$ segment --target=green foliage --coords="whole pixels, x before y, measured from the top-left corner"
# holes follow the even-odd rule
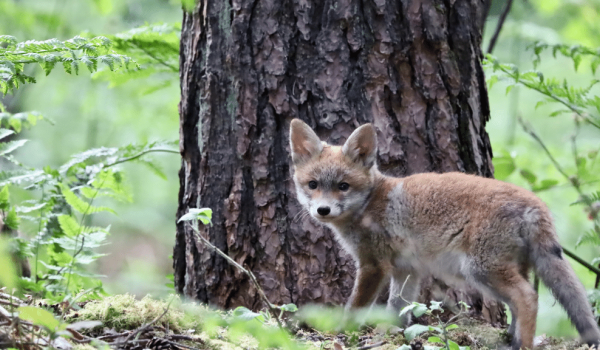
[[[536,68],[541,61],[541,53],[548,50],[552,50],[552,55],[556,58],[557,53],[572,60],[576,71],[578,70],[580,64],[585,57],[591,58],[590,67],[594,75],[600,63],[600,49],[595,50],[579,45],[572,45],[572,46],[561,44],[552,45],[538,41],[533,44],[530,47],[534,52],[535,57],[533,63]]]
[[[212,210],[209,208],[190,208],[187,213],[182,216],[178,221],[178,223],[184,221],[193,221],[200,220],[204,225],[211,224],[212,216]]]
[[[409,341],[426,332],[432,332],[437,333],[440,335],[427,338],[429,343],[438,343],[442,345],[442,347],[429,347],[433,350],[435,349],[458,350],[469,350],[469,347],[461,347],[455,342],[449,339],[448,334],[449,330],[457,329],[458,325],[451,323],[455,320],[464,312],[468,309],[468,305],[464,302],[460,302],[461,312],[448,320],[447,322],[443,322],[439,315],[445,311],[441,307],[441,302],[432,301],[429,307],[425,304],[414,302],[406,307],[400,312],[400,316],[410,312],[416,317],[424,315],[435,316],[438,320],[438,326],[428,326],[417,324],[415,324],[407,328],[404,332],[405,338]]]
[[[154,82],[143,89],[142,94],[148,94],[170,86],[176,80],[179,73],[179,40],[181,29],[179,23],[171,24],[162,23],[141,26],[119,34],[108,36],[111,41],[113,50],[117,53],[131,58],[139,65],[139,69],[133,70],[120,70],[117,74],[105,69],[97,71],[93,78],[109,81],[111,87],[119,86],[132,80],[146,79],[152,77],[159,82]]]
[[[90,290],[86,298],[98,297],[103,291],[98,276],[88,273],[85,266],[92,264],[100,255],[96,251],[105,241],[110,229],[85,225],[90,216],[102,212],[116,213],[111,207],[93,205],[100,197],[107,197],[130,202],[131,196],[124,181],[125,175],[118,169],[118,165],[126,162],[139,161],[151,166],[154,171],[161,168],[146,156],[150,153],[161,152],[179,153],[174,149],[174,142],[154,142],[137,145],[129,145],[118,148],[101,148],[89,150],[73,156],[69,161],[56,169],[49,166],[39,169],[27,167],[11,158],[13,169],[0,171],[0,183],[4,186],[0,194],[0,207],[3,211],[5,225],[12,229],[17,230],[20,218],[31,221],[39,230],[32,239],[25,243],[23,254],[32,258],[34,270],[32,279],[23,279],[24,288],[51,300],[60,301],[73,299],[81,290]],[[17,185],[40,194],[37,199],[29,200],[19,206],[10,206],[8,195],[8,185]],[[27,141],[21,139],[7,142],[0,142],[1,155],[5,157]],[[0,129],[4,138],[14,135],[18,132],[14,129]],[[24,125],[28,127],[36,123],[29,121]]]
[[[487,68],[492,70],[496,74],[491,76],[488,82],[491,88],[500,77],[510,83],[507,93],[511,90],[509,89],[516,84],[521,85],[538,92],[546,97],[542,100],[536,103],[536,108],[549,103],[556,103],[561,104],[563,108],[555,110],[548,116],[553,117],[566,113],[574,113],[582,120],[600,129],[600,97],[592,94],[592,88],[600,81],[596,79],[592,79],[588,85],[582,88],[571,87],[565,79],[561,82],[556,79],[545,77],[543,73],[538,71],[533,71],[521,72],[516,66],[509,64],[503,64],[493,57],[488,55],[484,64]]]
[[[64,41],[53,39],[42,41],[31,40],[19,43],[15,37],[7,35],[1,35],[0,41],[0,62],[0,91],[5,95],[11,90],[17,89],[22,84],[37,82],[34,77],[25,73],[25,66],[31,64],[39,64],[47,76],[57,64],[61,64],[65,72],[78,74],[80,65],[84,65],[92,73],[97,71],[100,63],[105,65],[112,71],[123,67],[128,70],[138,68],[138,64],[129,57],[115,52],[112,48],[112,43],[108,38],[101,36],[90,38],[84,38],[80,36]]]
[[[9,288],[13,288],[17,287],[18,283],[18,276],[10,254],[9,243],[5,238],[0,236],[0,286],[4,286]]]
[[[582,133],[597,135],[600,124],[600,98],[597,94],[596,84],[600,81],[594,77],[600,62],[600,49],[592,49],[578,45],[553,45],[537,42],[530,46],[534,54],[534,67],[538,66],[544,53],[551,53],[554,58],[559,55],[571,60],[576,72],[584,61],[589,63],[592,74],[584,76],[585,82],[582,87],[575,87],[565,79],[561,81],[539,71],[521,72],[515,65],[503,64],[493,57],[488,56],[485,65],[493,73],[488,80],[490,87],[496,82],[502,80],[507,82],[510,86],[519,85],[539,93],[543,98],[534,105],[536,109],[545,104],[555,108],[547,115],[551,118],[566,114],[572,117],[574,131],[570,136],[570,158],[568,162],[558,160],[550,149],[529,123],[519,118],[519,122],[524,130],[537,144],[555,169],[564,179],[562,184],[558,180],[550,178],[539,180],[541,172],[536,174],[532,169],[518,168],[514,155],[504,152],[501,157],[495,158],[496,176],[500,179],[505,179],[515,172],[535,191],[547,190],[562,185],[572,188],[580,198],[572,204],[581,205],[586,216],[591,222],[591,228],[579,237],[575,246],[587,245],[600,246],[600,189],[597,185],[600,181],[600,167],[596,161],[598,154],[598,145],[591,144],[582,149],[582,144],[579,140]],[[595,258],[593,264],[600,262],[600,258]],[[556,148],[564,148],[564,145],[557,144]]]

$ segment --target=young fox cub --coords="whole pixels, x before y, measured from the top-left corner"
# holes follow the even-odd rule
[[[466,282],[507,303],[513,316],[509,331],[513,336],[512,349],[532,348],[536,324],[537,294],[528,281],[528,273],[531,266],[565,309],[584,341],[590,344],[599,344],[600,335],[583,287],[562,255],[549,210],[544,203],[530,192],[516,186],[496,180],[458,173],[423,173],[401,178],[388,177],[379,172],[376,165],[376,132],[371,124],[363,125],[354,131],[343,146],[333,146],[321,141],[309,126],[297,118],[291,121],[290,139],[296,189],[299,202],[317,220],[333,229],[341,243],[357,262],[357,275],[348,306],[353,308],[367,306],[374,300],[383,282],[391,276],[388,307],[398,310],[404,306],[403,299],[414,300],[419,293],[419,276],[431,274],[451,284]],[[409,274],[409,279],[400,296],[401,287]]]

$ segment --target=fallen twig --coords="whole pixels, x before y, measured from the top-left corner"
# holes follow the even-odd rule
[[[174,342],[165,339],[163,340],[169,344],[173,345],[177,347],[180,347],[192,350],[202,350],[197,348],[185,345],[180,343]]]
[[[363,346],[358,348],[358,350],[365,350],[375,348],[383,345],[387,342],[385,341],[380,341],[380,342],[373,344]]]
[[[159,320],[168,312],[170,305],[171,304],[169,304],[162,314],[158,316],[149,323],[141,326],[139,327],[134,331],[129,334],[124,341],[120,342],[111,343],[111,345],[115,345],[117,346],[124,345],[132,341],[129,340],[133,337],[137,337],[137,335],[142,333]]]
[[[255,276],[251,271],[246,269],[239,264],[237,262],[211,243],[205,238],[201,235],[198,229],[193,225],[189,224],[190,226],[196,234],[196,236],[202,240],[207,246],[214,250],[231,264],[236,267],[248,276],[258,291],[261,297],[268,307],[273,314],[279,326],[283,328],[282,322],[279,316],[280,310],[277,306],[271,303],[264,292],[257,280]]]

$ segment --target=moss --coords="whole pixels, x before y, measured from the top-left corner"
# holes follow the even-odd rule
[[[95,347],[89,344],[77,344],[73,346],[73,350],[97,350]]]
[[[197,304],[189,303],[182,304],[178,296],[174,295],[170,296],[167,300],[157,300],[147,296],[140,300],[136,300],[135,297],[129,294],[111,296],[98,301],[90,301],[80,310],[72,313],[68,316],[73,319],[84,320],[97,320],[102,322],[104,327],[113,328],[118,331],[127,329],[130,330],[150,322],[159,316],[169,307],[167,313],[158,320],[157,323],[175,332],[181,332],[193,329],[199,333],[202,326],[202,315],[208,312],[208,308]]]

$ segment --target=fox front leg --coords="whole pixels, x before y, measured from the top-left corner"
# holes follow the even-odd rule
[[[375,265],[360,265],[357,272],[353,290],[346,307],[348,309],[352,308],[353,309],[368,306],[373,302],[377,295],[384,280],[385,275],[383,269]]]
[[[411,302],[416,300],[420,291],[420,277],[413,272],[409,271],[394,271],[390,285],[389,296],[387,305],[387,309],[393,312],[397,315],[399,315],[400,311]],[[400,326],[404,327],[410,324],[412,312],[407,312],[400,320]]]

